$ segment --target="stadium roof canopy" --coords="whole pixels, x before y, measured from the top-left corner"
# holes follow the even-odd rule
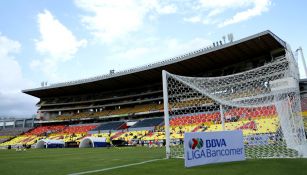
[[[213,47],[207,47],[160,62],[155,63],[144,66],[118,72],[86,79],[55,84],[43,87],[32,89],[23,90],[22,92],[39,98],[62,96],[66,96],[98,92],[107,91],[111,91],[115,89],[133,88],[139,86],[150,85],[158,82],[162,82],[162,69],[175,74],[188,76],[197,74],[198,72],[217,69],[221,67],[241,62],[248,59],[266,56],[271,56],[275,52],[285,51],[286,43],[270,31],[265,31],[236,41],[235,41]]]

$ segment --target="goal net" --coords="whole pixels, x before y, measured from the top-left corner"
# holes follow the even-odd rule
[[[244,138],[245,154],[247,158],[277,158],[300,157],[306,156],[307,147],[303,121],[301,115],[301,111],[299,91],[299,77],[297,65],[293,58],[292,53],[287,53],[285,56],[277,58],[273,61],[258,68],[232,75],[217,77],[188,77],[176,75],[163,71],[163,85],[166,141],[166,150],[167,158],[183,158],[184,154],[183,145],[184,132],[206,132],[236,130],[242,130]]]

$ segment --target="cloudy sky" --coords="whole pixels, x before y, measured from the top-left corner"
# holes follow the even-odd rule
[[[10,0],[8,1],[0,1],[0,116],[8,116],[29,117],[36,112],[35,104],[39,100],[21,93],[22,89],[39,87],[42,81],[53,83],[90,77],[108,73],[110,69],[121,70],[143,65],[162,60],[199,48],[204,47],[232,32],[235,39],[239,39],[269,29],[291,45],[293,50],[300,46],[307,51],[307,15],[306,10],[307,2],[299,0],[287,0],[281,1],[271,0],[125,0]]]

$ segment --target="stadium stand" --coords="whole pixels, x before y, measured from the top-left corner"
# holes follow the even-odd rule
[[[78,141],[88,134],[87,133],[87,132],[97,127],[97,124],[92,124],[88,125],[75,125],[67,126],[63,125],[43,126],[39,126],[31,130],[30,130],[22,135],[16,137],[11,140],[4,143],[0,145],[0,146],[17,145],[32,145],[36,143],[39,140],[43,138],[56,140],[59,139],[63,140],[66,142]]]
[[[106,122],[99,125],[95,124],[87,125],[76,125],[66,126],[62,125],[48,126],[40,126],[28,132],[5,143],[4,145],[12,145],[33,144],[38,140],[42,138],[55,139],[55,140],[60,139],[67,143],[70,142],[75,142],[79,143],[82,138],[91,134],[92,137],[110,137],[114,140],[123,140],[131,144],[135,140],[147,142],[151,140],[161,140],[165,139],[164,128],[160,125],[164,122],[162,117],[157,118],[141,119],[128,129],[125,121]],[[185,118],[179,117],[175,118],[170,121],[171,125],[171,138],[176,139],[183,139],[184,132],[197,132],[204,131],[209,132],[222,130],[222,126],[219,122],[217,113],[210,114],[200,114],[193,116],[183,117]],[[257,116],[255,112],[249,114],[255,114],[239,121],[229,120],[225,125],[226,130],[242,129],[244,135],[267,133],[272,133],[278,131],[278,118],[270,113],[266,116]],[[232,115],[236,113],[235,111],[229,111]]]
[[[60,115],[55,118],[55,120],[68,120],[86,118],[94,118],[110,116],[125,115],[132,115],[138,113],[149,113],[155,111],[160,111],[163,109],[163,105],[161,104],[157,104],[154,103],[150,104],[145,104],[132,106],[126,107],[118,107],[118,106],[111,109],[105,109],[101,111],[97,112],[83,112],[75,114],[72,114]]]
[[[29,131],[30,132],[25,133],[25,135],[37,135],[48,134],[50,133],[62,131],[65,127],[64,125],[57,125],[53,126],[41,126]]]
[[[63,136],[64,138],[63,137],[64,142],[75,142],[80,143],[80,141],[83,137],[87,136],[88,132],[89,131],[97,127],[97,124],[94,124],[90,125],[85,125],[69,126],[67,127],[62,131],[53,135],[52,136],[53,139],[55,139],[55,137],[59,137]]]
[[[113,122],[110,122],[104,123],[100,125],[96,128],[91,131],[104,131],[115,130],[126,129],[126,126],[124,121],[117,121]]]
[[[93,114],[86,112],[82,113],[79,113],[71,115],[60,115],[55,118],[57,120],[66,120],[79,119],[89,117]]]
[[[0,143],[6,142],[9,138],[10,140],[10,137],[8,136],[0,136]]]
[[[13,138],[30,130],[32,128],[4,128],[6,129],[1,129],[0,132],[0,143],[2,143],[8,141]]]
[[[161,116],[157,118],[151,118],[135,120],[135,124],[129,127],[127,125],[126,120],[118,121],[105,122],[98,124],[94,124],[72,125],[68,126],[64,125],[44,126],[40,126],[33,129],[21,136],[13,139],[5,144],[34,144],[38,139],[45,138],[56,140],[64,140],[65,143],[75,142],[79,144],[81,139],[86,136],[99,137],[109,137],[113,140],[121,140],[125,141],[129,144],[131,144],[135,141],[145,141],[145,143],[156,140],[162,141],[165,137],[163,124],[164,120]],[[241,129],[244,135],[271,133],[278,131],[278,119],[276,116],[276,111],[274,107],[266,107],[264,108],[241,108],[240,110],[232,109],[225,111],[225,116],[226,120],[225,127],[226,130]],[[204,132],[219,131],[223,129],[220,120],[220,112],[214,112],[212,113],[207,113],[184,116],[185,117],[179,116],[175,117],[170,121],[171,129],[171,139],[183,139],[184,132],[195,132],[206,131]],[[142,108],[147,110],[152,109],[152,107],[157,105],[142,105]],[[177,106],[180,106],[179,110],[187,105],[180,105],[183,103],[178,103]],[[236,116],[240,116],[244,114],[247,116],[241,117],[239,121]],[[134,107],[132,107],[128,110],[133,111]],[[262,116],[258,116],[261,112]],[[127,109],[121,110],[126,111]]]
[[[163,116],[163,96],[161,74],[161,70],[185,76],[220,76],[240,72],[263,65],[274,57],[285,55],[285,49],[279,38],[269,31],[266,31],[249,37],[232,44],[226,45],[212,49],[203,49],[161,62],[142,67],[120,72],[82,80],[56,84],[40,88],[24,90],[25,93],[39,98],[38,108],[38,117],[43,121],[36,121],[36,125],[44,124],[39,126],[0,145],[34,144],[36,140],[43,138],[63,140],[67,143],[76,142],[88,135],[95,137],[110,137],[114,140],[124,140],[131,144],[136,140],[140,141],[161,140],[165,139],[162,117],[154,118],[158,116]],[[238,128],[243,130],[244,135],[275,132],[279,129],[275,108],[271,107],[260,109],[243,109],[239,110],[233,109],[225,112],[226,123],[225,128],[230,129]],[[184,114],[174,118],[170,121],[171,129],[171,138],[182,139],[184,132],[191,131],[198,132],[202,131],[209,132],[223,129],[220,123],[220,112],[216,111],[211,113]],[[182,111],[194,101],[202,102],[209,107],[213,104],[206,99],[190,99],[185,101],[180,101],[169,104]],[[307,111],[307,101],[305,97],[302,101],[302,110]],[[300,84],[301,89],[305,86],[307,91],[307,80]],[[265,116],[259,116],[258,110],[265,110]],[[134,121],[137,123],[128,126],[127,121]],[[303,111],[303,115],[307,117],[307,113]],[[240,120],[235,117],[240,115]],[[57,121],[57,125],[52,123]],[[96,123],[95,128],[92,123]]]
[[[153,118],[147,119],[143,119],[139,121],[134,125],[130,128],[139,128],[150,127],[154,127],[159,125],[165,120],[161,117],[159,118]]]
[[[18,136],[8,141],[1,144],[0,145],[1,146],[18,145],[24,145],[24,144],[28,145],[32,145],[36,143],[36,141],[44,137],[40,137],[33,135],[28,135],[30,136],[24,135],[20,135],[22,136]]]
[[[6,129],[1,129],[0,132],[0,136],[8,136],[13,137],[21,134],[30,130],[31,129],[33,128],[4,128]]]
[[[96,116],[96,118],[105,116],[109,116],[109,114],[110,114],[112,110],[104,110],[102,111],[93,113],[92,116],[93,117],[95,118]]]
[[[75,126],[69,126],[65,128],[65,129],[58,133],[68,134],[81,133],[86,133],[91,130],[97,127],[97,125],[79,125]]]

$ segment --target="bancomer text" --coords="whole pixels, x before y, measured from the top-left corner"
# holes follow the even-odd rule
[[[187,155],[188,160],[190,160],[202,158],[207,158],[219,156],[223,156],[240,155],[243,153],[243,148],[224,148],[227,147],[225,139],[212,139],[210,140],[206,140],[205,143],[206,149],[192,150],[194,151],[189,152],[188,150]],[[214,149],[209,149],[211,148],[216,148]]]
[[[243,152],[243,148],[238,148],[234,149],[222,149],[216,150],[206,149],[196,150],[191,152],[187,152],[187,156],[188,160],[190,160],[202,158],[207,158],[219,156],[224,156],[237,155],[241,155]]]

